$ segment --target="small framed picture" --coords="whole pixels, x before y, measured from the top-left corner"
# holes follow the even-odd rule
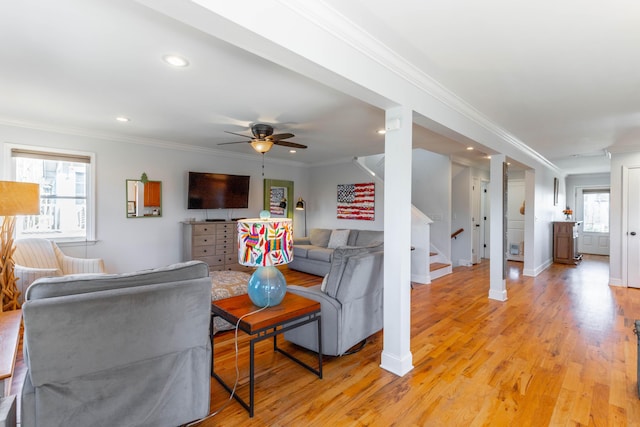
[[[136,209],[135,206],[135,201],[128,201],[127,204],[127,213],[130,214],[135,214]]]

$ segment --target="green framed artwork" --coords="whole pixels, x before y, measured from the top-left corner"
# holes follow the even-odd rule
[[[293,218],[293,210],[294,206],[293,193],[293,181],[264,179],[264,202],[263,209],[269,211],[272,217]]]

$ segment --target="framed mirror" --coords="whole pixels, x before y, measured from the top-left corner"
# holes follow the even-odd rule
[[[148,181],[144,182],[140,180],[132,179],[126,179],[126,214],[127,218],[137,218],[158,217],[162,217],[162,188],[161,181]]]
[[[271,213],[271,217],[293,218],[293,209],[295,205],[295,202],[293,194],[293,181],[264,179],[264,205],[263,209],[267,210]]]

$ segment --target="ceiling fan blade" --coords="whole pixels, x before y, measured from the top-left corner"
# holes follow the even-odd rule
[[[238,136],[244,137],[250,139],[254,138],[252,136],[244,135],[238,133],[227,131],[223,131],[226,133]]]
[[[308,146],[292,142],[286,141],[273,141],[275,145],[277,145],[289,147],[302,149],[306,149],[307,147]]]
[[[277,134],[267,137],[267,139],[270,139],[274,141],[278,141],[280,140],[294,137],[296,135],[289,133],[283,133],[281,134]]]
[[[247,140],[245,141],[241,141],[229,142],[219,143],[216,145],[226,145],[230,144],[245,143],[250,143],[251,141],[252,140]]]

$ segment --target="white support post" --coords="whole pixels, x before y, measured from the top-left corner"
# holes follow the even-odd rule
[[[507,192],[505,175],[504,170],[506,163],[506,157],[502,154],[491,155],[490,173],[491,187],[490,201],[491,217],[490,256],[490,283],[489,298],[500,301],[507,301],[506,280],[506,247],[505,243],[506,229],[504,222],[505,220],[505,201]]]
[[[383,352],[381,359],[381,367],[397,375],[401,376],[413,369],[410,342],[411,289],[410,285],[411,271],[411,177],[412,145],[412,109],[402,106],[386,110],[384,209],[384,330]]]

